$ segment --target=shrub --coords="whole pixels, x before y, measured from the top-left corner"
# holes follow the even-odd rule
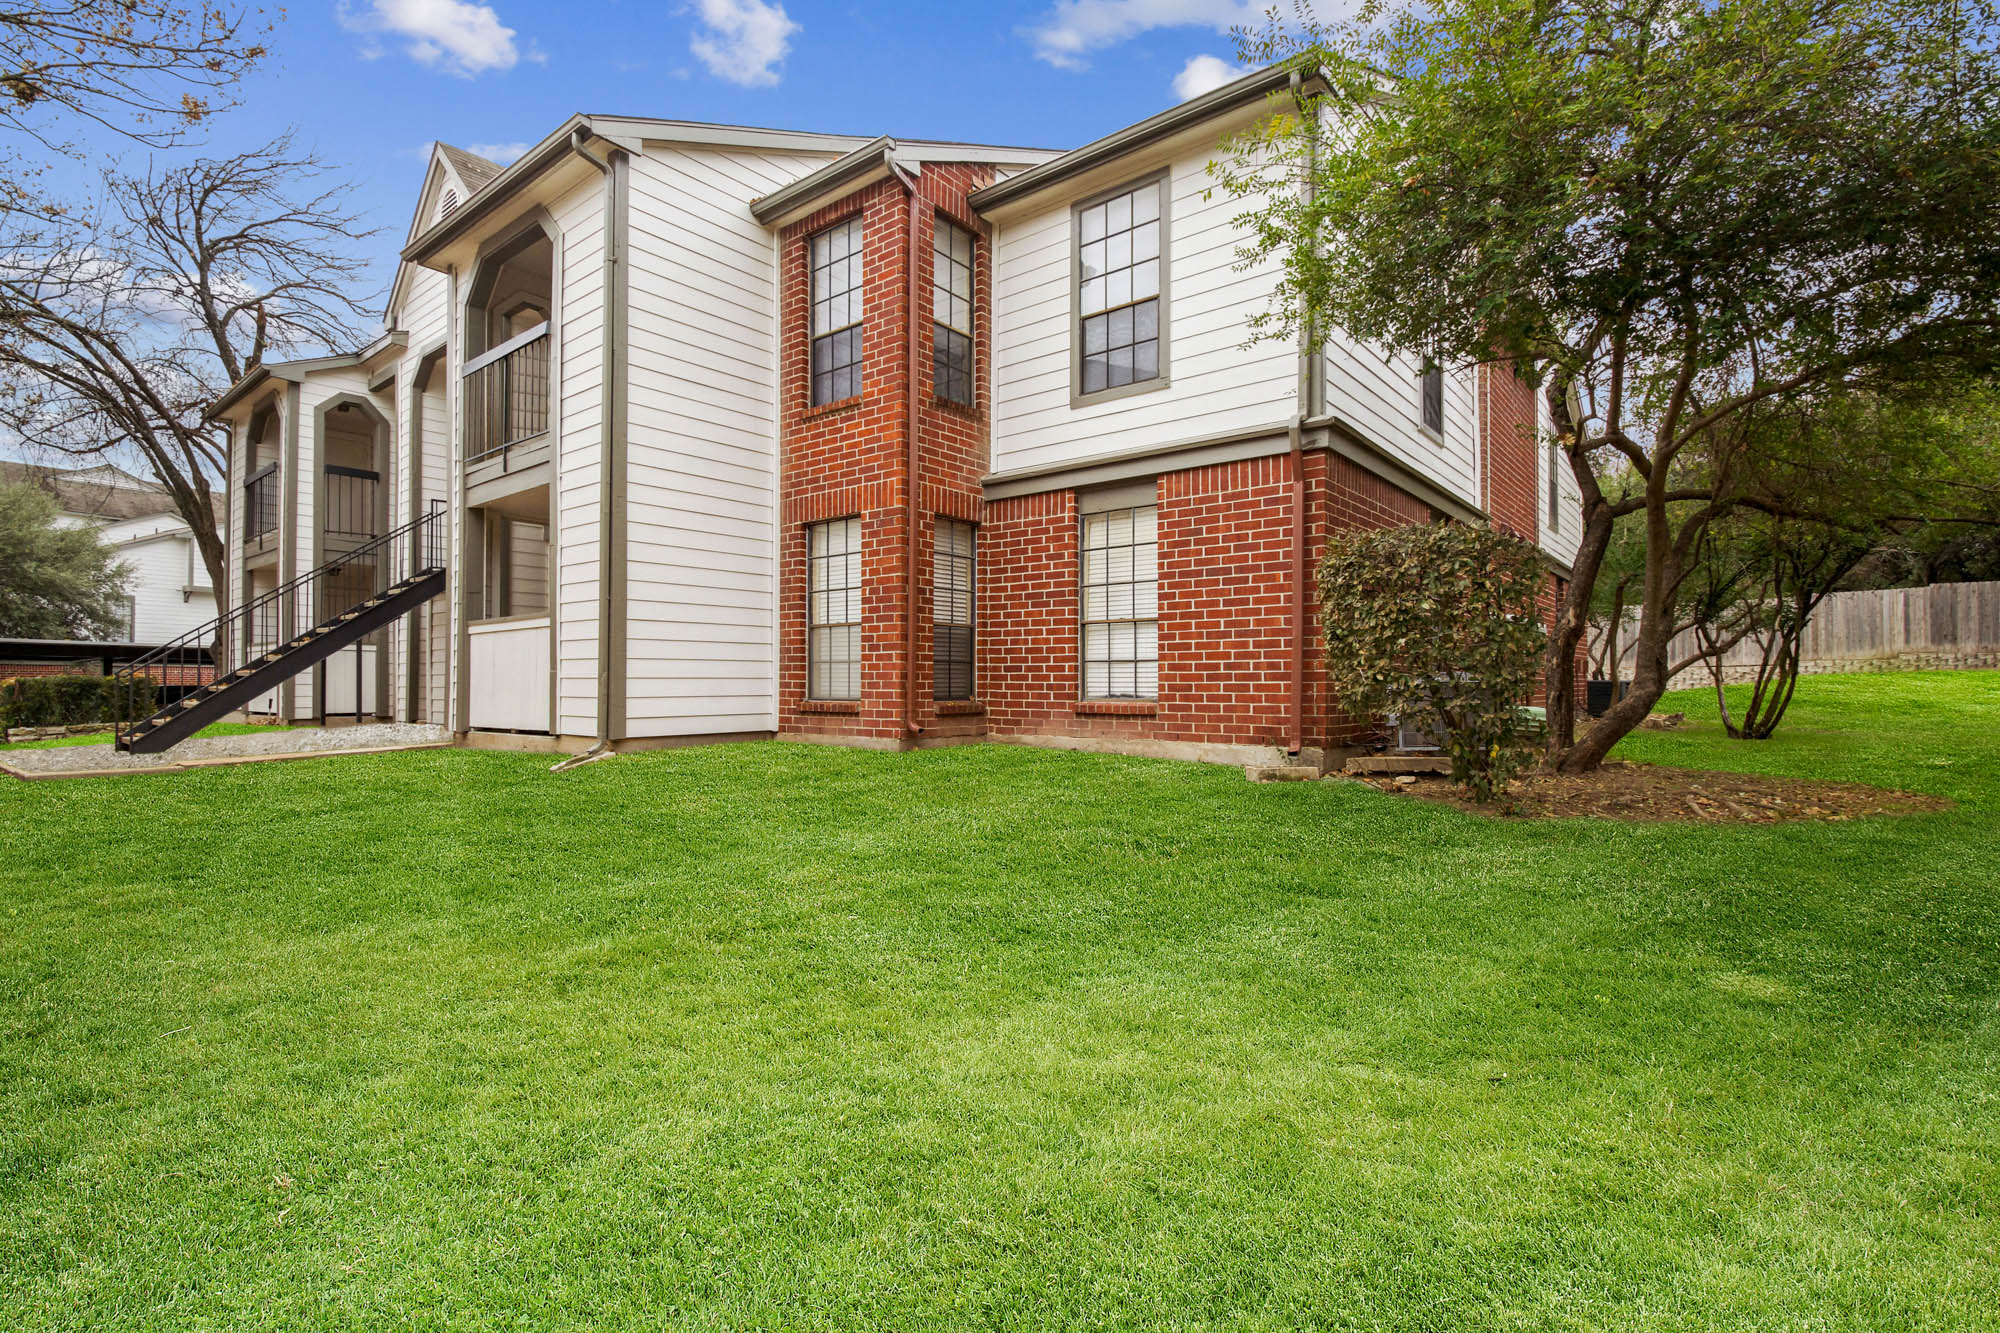
[[[132,682],[128,707],[128,686],[114,677],[67,675],[13,678],[0,682],[0,727],[44,727],[127,721],[148,716],[158,708],[158,687],[152,680],[141,678]]]
[[[1525,760],[1532,716],[1519,706],[1534,690],[1546,635],[1536,612],[1543,571],[1538,548],[1510,535],[1455,522],[1335,535],[1329,542],[1317,577],[1330,687],[1343,708],[1366,715],[1391,713],[1435,736],[1451,762],[1453,779],[1481,801],[1491,800]]]

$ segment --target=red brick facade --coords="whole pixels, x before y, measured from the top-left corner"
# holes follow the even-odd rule
[[[1075,743],[1315,747],[1363,742],[1376,727],[1339,715],[1327,697],[1316,618],[1310,613],[1311,571],[1330,532],[1433,521],[1432,507],[1342,456],[1317,449],[1164,472],[1157,477],[1159,689],[1156,701],[1088,701],[1079,696],[1079,499],[1068,489],[986,502],[980,485],[988,461],[990,260],[985,228],[965,205],[965,195],[988,179],[983,168],[931,164],[922,169],[914,204],[900,179],[878,182],[783,229],[780,731],[891,746],[965,737],[1062,738]],[[844,516],[861,519],[864,645],[859,700],[818,702],[807,698],[807,525]],[[810,406],[808,247],[813,234],[858,214],[864,220],[862,392],[837,404]],[[942,704],[932,702],[931,545],[938,517],[978,523],[976,700]],[[969,408],[935,400],[931,386],[931,240],[939,212],[975,234],[975,403]],[[1533,397],[1526,385],[1481,375],[1483,452],[1496,520],[1533,540],[1537,501]],[[915,599],[909,597],[908,448],[913,392],[916,429]],[[906,615],[916,616],[914,705],[905,723]],[[908,332],[911,295],[906,255],[917,266],[914,377]]]

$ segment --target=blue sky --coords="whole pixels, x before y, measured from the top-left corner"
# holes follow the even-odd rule
[[[1239,0],[1044,0],[1019,6],[952,3],[820,3],[816,0],[611,0],[565,6],[516,0],[297,0],[272,35],[273,57],[240,90],[241,105],[206,131],[207,149],[240,148],[287,124],[343,168],[354,184],[353,202],[384,230],[376,242],[384,281],[407,224],[431,139],[441,139],[505,159],[579,111],[1061,148],[1088,141],[1217,84],[1234,64],[1230,25],[1255,20],[1259,6]]]

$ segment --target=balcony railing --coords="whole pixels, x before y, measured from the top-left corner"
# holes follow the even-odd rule
[[[550,370],[548,324],[544,321],[468,362],[463,375],[465,395],[464,452],[470,462],[546,432],[549,428]]]
[[[279,487],[278,464],[270,463],[253,473],[245,484],[244,491],[245,498],[243,544],[249,546],[256,544],[261,538],[277,530],[279,509]]]
[[[373,539],[377,534],[377,507],[379,475],[374,471],[329,464],[323,468],[323,493],[319,501],[325,508],[323,531],[328,538],[346,541]]]

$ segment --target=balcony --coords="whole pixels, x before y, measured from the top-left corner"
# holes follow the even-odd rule
[[[464,372],[464,460],[470,464],[543,434],[549,429],[550,376],[549,325],[544,320],[467,362]]]
[[[258,547],[265,537],[276,532],[279,524],[279,471],[277,463],[269,463],[255,471],[244,484],[244,524],[242,544],[246,549]]]

